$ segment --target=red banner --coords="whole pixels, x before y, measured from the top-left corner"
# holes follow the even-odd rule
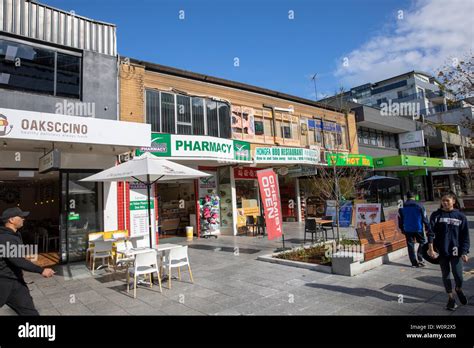
[[[257,170],[257,174],[260,190],[260,194],[262,199],[268,239],[271,240],[282,236],[282,214],[279,190],[277,175],[274,173],[273,169]]]

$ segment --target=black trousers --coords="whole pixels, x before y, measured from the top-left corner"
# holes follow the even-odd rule
[[[439,256],[439,262],[442,273],[442,278],[445,289],[447,293],[452,293],[452,283],[450,275],[452,271],[456,288],[461,289],[463,282],[463,267],[462,262],[460,256]]]
[[[31,296],[28,288],[26,284],[20,281],[11,279],[0,279],[0,307],[6,304],[9,306],[19,315],[38,316],[39,314],[34,305],[33,300]]]

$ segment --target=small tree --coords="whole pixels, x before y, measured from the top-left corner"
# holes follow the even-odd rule
[[[336,207],[336,221],[337,240],[340,236],[339,221],[339,214],[342,203],[347,200],[356,198],[357,191],[356,186],[363,179],[367,169],[363,167],[343,166],[338,165],[337,157],[346,152],[346,148],[342,148],[342,142],[337,141],[335,148],[329,149],[335,156],[328,156],[328,161],[327,166],[322,166],[318,168],[318,175],[313,177],[309,184],[312,194],[322,198],[326,201],[331,200],[335,201]],[[337,97],[337,107],[344,115],[347,118],[350,111],[348,104],[343,98],[344,89],[341,87]],[[357,131],[353,135],[348,137],[348,148],[351,149],[357,144]]]
[[[442,88],[451,92],[454,96],[457,102],[474,97],[474,56],[472,52],[459,59],[454,57],[441,68],[438,73],[438,78],[442,84]],[[474,146],[472,143],[468,146],[464,147],[465,156],[469,161],[468,185],[472,185],[473,162],[474,156]],[[471,134],[474,132],[474,124],[472,118],[465,118],[460,120],[459,125],[464,128],[469,130]]]

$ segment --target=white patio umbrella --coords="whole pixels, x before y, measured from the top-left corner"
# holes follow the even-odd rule
[[[209,176],[211,175],[167,160],[161,159],[149,153],[146,153],[131,160],[98,173],[83,179],[79,181],[112,182],[120,181],[133,182],[139,182],[147,186],[147,192],[148,202],[150,202],[150,187],[157,182],[168,181],[173,181],[185,179],[195,179],[201,177]],[[151,207],[148,203],[148,215],[149,228],[150,248],[152,243]]]

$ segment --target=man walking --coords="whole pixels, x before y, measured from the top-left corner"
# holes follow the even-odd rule
[[[23,225],[25,218],[30,212],[24,212],[18,207],[6,209],[0,217],[3,226],[0,226],[0,246],[3,248],[0,251],[0,309],[5,304],[11,307],[14,311],[20,315],[39,315],[34,305],[33,301],[23,277],[23,270],[41,274],[44,278],[49,278],[54,275],[54,271],[49,268],[42,268],[21,256],[23,242],[21,236],[18,231]],[[10,257],[11,252],[14,257]]]
[[[430,227],[425,208],[422,204],[415,201],[413,192],[407,192],[407,200],[399,210],[399,228],[406,237],[408,252],[412,267],[425,267],[422,256],[422,246],[427,243],[423,229],[423,224],[427,233],[430,231]],[[415,243],[420,243],[416,253],[415,251]]]

